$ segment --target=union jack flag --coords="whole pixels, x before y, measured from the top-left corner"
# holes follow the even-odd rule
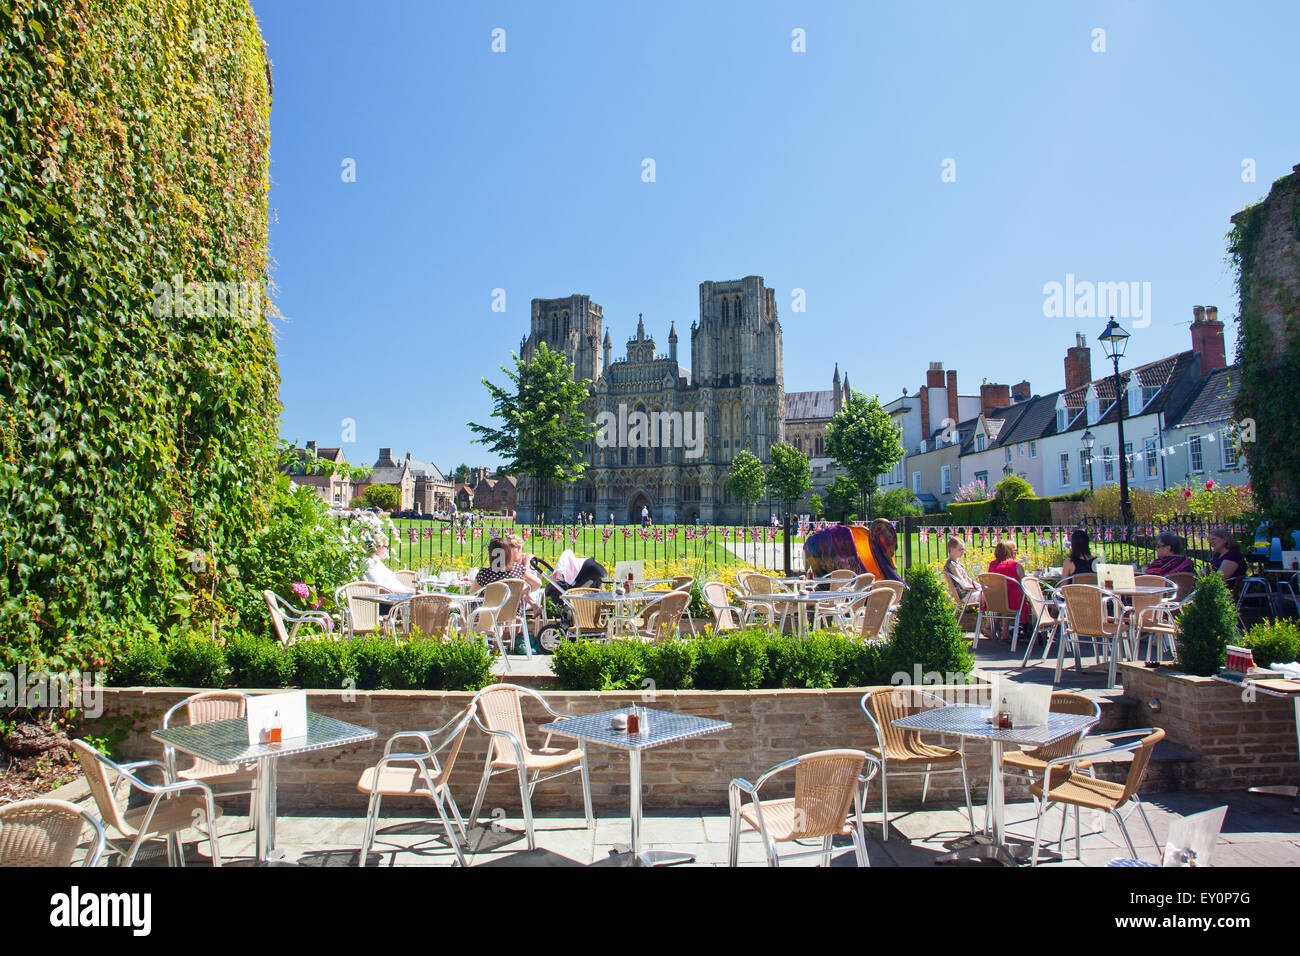
[[[605,528],[602,532],[602,544],[607,543],[611,535],[611,529]]]
[[[656,528],[653,532],[653,540],[658,542],[663,540],[663,535],[660,529]]]
[[[466,536],[464,530],[456,532],[456,538],[457,542],[462,543],[466,542]]]

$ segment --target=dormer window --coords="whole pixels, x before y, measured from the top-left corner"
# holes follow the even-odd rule
[[[1066,407],[1058,407],[1056,415],[1056,427],[1058,432],[1066,432],[1068,423],[1068,415]]]
[[[985,450],[986,444],[986,440],[983,434],[976,435],[976,451],[981,452]]]

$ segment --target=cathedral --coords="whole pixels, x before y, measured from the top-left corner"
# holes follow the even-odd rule
[[[734,455],[747,449],[769,464],[769,446],[787,440],[813,459],[823,454],[824,427],[848,394],[847,375],[842,385],[837,366],[830,391],[789,393],[783,391],[782,333],[773,292],[758,275],[740,279],[699,285],[699,319],[690,326],[690,368],[679,363],[676,323],[670,325],[667,354],[660,353],[639,316],[635,338],[627,340],[625,354],[615,357],[601,307],[585,295],[532,300],[531,330],[521,343],[521,359],[529,362],[539,342],[564,355],[573,366],[575,377],[592,381],[587,410],[589,421],[610,423],[579,451],[590,465],[581,480],[544,490],[540,502],[531,478],[519,476],[518,513],[521,520],[569,521],[578,513],[593,513],[597,522],[640,522],[644,508],[655,523],[737,524],[744,519],[744,507],[724,487]],[[767,516],[766,501],[754,507],[753,516]]]

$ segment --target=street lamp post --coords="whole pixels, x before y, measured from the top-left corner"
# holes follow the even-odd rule
[[[1112,359],[1114,371],[1114,381],[1117,409],[1117,419],[1118,441],[1121,460],[1120,477],[1120,517],[1122,525],[1129,526],[1133,523],[1132,507],[1129,495],[1128,480],[1128,456],[1125,449],[1124,426],[1125,396],[1123,382],[1119,369],[1119,361],[1123,356],[1130,337],[1111,316],[1108,324],[1099,337],[1107,357]]]
[[[1092,452],[1096,439],[1090,429],[1085,431],[1082,437],[1082,443],[1087,453],[1087,462],[1090,494],[1095,493],[1093,474],[1093,456]]]

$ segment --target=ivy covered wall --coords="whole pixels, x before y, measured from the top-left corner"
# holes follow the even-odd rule
[[[36,662],[52,668],[98,666],[138,623],[212,619],[236,576],[237,548],[265,523],[279,413],[278,382],[266,300],[270,75],[262,38],[247,0],[0,0],[0,555],[0,663]]]
[[[1256,441],[1243,443],[1251,473],[1252,485],[1259,508],[1279,523],[1281,532],[1300,525],[1300,443],[1295,438],[1300,415],[1300,299],[1300,165],[1291,174],[1276,181],[1265,199],[1232,216],[1233,229],[1229,235],[1229,257],[1237,271],[1239,299],[1237,359],[1241,366],[1241,381],[1236,410],[1239,420],[1252,419],[1256,422]]]

